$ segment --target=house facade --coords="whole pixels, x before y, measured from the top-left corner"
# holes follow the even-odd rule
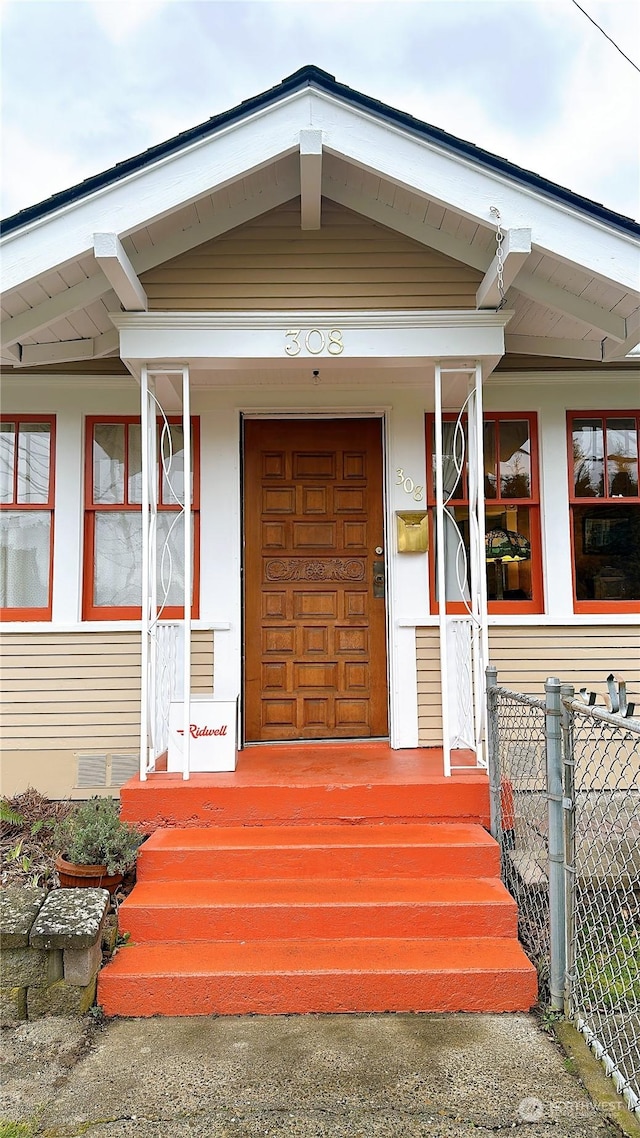
[[[640,686],[640,500],[638,470],[640,415],[640,228],[636,223],[360,94],[311,66],[239,107],[7,220],[3,238],[1,501],[3,641],[3,793],[34,786],[55,797],[115,792],[136,770],[149,777],[166,762],[172,704],[183,743],[177,769],[198,771],[198,700],[224,705],[224,731],[241,749],[253,743],[387,738],[392,749],[442,747],[445,774],[464,750],[483,757],[483,671],[490,659],[505,684],[536,693],[549,673],[597,690],[611,671]]]

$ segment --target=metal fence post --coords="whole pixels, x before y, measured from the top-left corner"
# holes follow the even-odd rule
[[[563,750],[563,801],[564,847],[565,909],[565,965],[564,1012],[566,1019],[573,1015],[573,988],[575,968],[575,906],[576,876],[575,853],[575,766],[573,726],[574,722],[574,713],[570,705],[576,695],[573,685],[563,684],[561,688],[561,715]]]
[[[564,990],[566,963],[565,948],[565,897],[564,864],[562,739],[561,718],[561,684],[557,678],[551,677],[545,682],[546,758],[546,788],[548,823],[549,901],[550,949],[550,1001],[552,1010],[562,1011],[564,1007]]]
[[[489,665],[486,669],[487,717],[487,754],[490,796],[490,828],[492,836],[500,843],[502,830],[501,793],[501,780],[498,715],[497,670],[494,666]]]

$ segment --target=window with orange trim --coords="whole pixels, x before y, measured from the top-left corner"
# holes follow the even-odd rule
[[[639,482],[640,412],[587,411],[568,413],[569,489],[575,611],[580,612],[637,612],[640,608],[640,493]]]
[[[537,416],[531,412],[497,413],[487,412],[484,416],[484,481],[488,610],[497,613],[539,613],[543,611],[537,437]],[[445,518],[445,571],[449,612],[464,612],[469,595],[469,513],[467,464],[457,473],[454,455],[456,415],[443,418],[443,477],[446,496],[451,493],[449,508],[461,533],[467,554],[466,578],[463,559],[457,556],[459,541],[453,524]],[[437,611],[434,416],[427,417],[427,500],[430,507],[431,550],[429,568],[433,611]]]
[[[55,419],[50,416],[22,415],[3,415],[0,425],[0,607],[4,620],[51,620],[53,538]]]
[[[85,619],[139,619],[141,614],[142,546],[142,443],[140,418],[130,417],[87,418],[85,476],[85,568],[83,612]],[[172,618],[183,616],[183,513],[184,494],[182,421],[170,419],[168,431],[159,420],[156,427],[158,459],[157,480],[157,586],[158,604],[163,616]],[[197,616],[199,588],[199,422],[195,418],[191,423],[192,445],[191,516],[193,557],[192,572],[192,616]]]

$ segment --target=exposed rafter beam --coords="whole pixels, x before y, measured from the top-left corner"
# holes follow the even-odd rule
[[[322,157],[322,131],[313,129],[302,129],[300,133],[300,176],[301,198],[301,230],[315,230],[320,228],[321,224]]]
[[[624,339],[619,342],[607,339],[604,343],[603,348],[603,360],[609,360],[622,359],[640,344],[640,309],[639,309],[624,321],[626,334]]]
[[[22,349],[19,367],[39,366],[79,361],[103,357],[117,351],[119,346],[119,333],[114,330],[102,334],[94,338],[87,338],[75,340],[33,345],[25,345]]]
[[[505,349],[507,353],[547,356],[601,361],[601,346],[599,341],[567,339],[546,337],[511,335],[506,334],[505,339]]]
[[[20,361],[20,348],[12,346],[10,347],[2,345],[0,355],[0,359],[2,363],[12,366],[16,366]]]
[[[490,309],[497,308],[502,300],[502,296],[513,283],[523,267],[531,251],[531,230],[527,228],[506,230],[502,245],[502,295],[499,280],[499,260],[496,254],[476,293],[476,308],[481,309]]]
[[[102,270],[109,284],[116,294],[125,311],[146,311],[148,307],[148,300],[144,289],[129,258],[126,253],[117,234],[113,232],[93,234],[93,247],[95,260]]]
[[[484,272],[488,269],[492,255],[419,220],[418,218],[403,214],[380,201],[365,197],[353,189],[332,179],[325,178],[323,182],[323,193],[330,199],[381,224],[453,258]]]
[[[616,340],[623,340],[625,336],[625,322],[623,318],[548,281],[523,271],[518,277],[515,287],[526,296],[555,310],[579,320],[589,327],[593,327]]]
[[[91,303],[111,288],[103,274],[99,272],[28,310],[3,322],[0,329],[0,337],[4,346],[9,346],[39,331],[60,319],[68,316]]]

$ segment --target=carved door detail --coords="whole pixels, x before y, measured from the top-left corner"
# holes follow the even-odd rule
[[[373,596],[373,563],[383,542],[381,421],[376,419],[312,420],[248,420],[245,424],[244,501],[245,538],[245,734],[247,741],[386,736],[387,730],[385,600]]]

